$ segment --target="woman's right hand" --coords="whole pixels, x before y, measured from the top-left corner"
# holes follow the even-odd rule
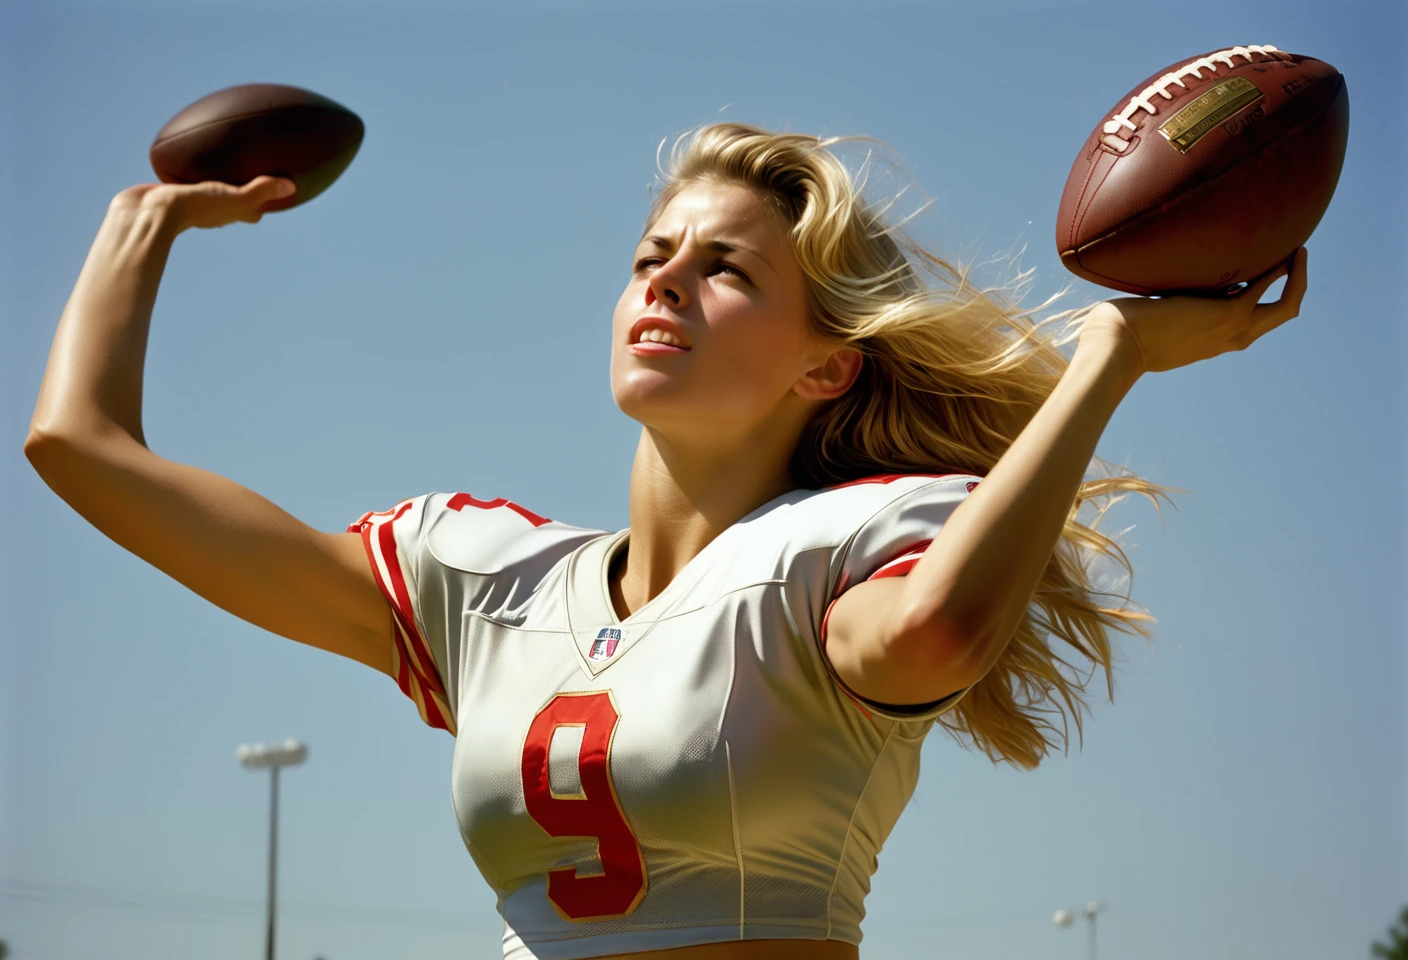
[[[174,233],[178,234],[191,227],[216,228],[235,222],[258,223],[270,203],[287,198],[296,191],[296,184],[291,179],[260,175],[240,187],[214,180],[191,184],[157,183],[137,184],[122,191],[113,198],[112,207],[122,209],[162,208]]]
[[[1233,351],[1244,350],[1260,337],[1298,316],[1307,288],[1307,251],[1301,246],[1287,260],[1253,279],[1244,287],[1220,296],[1119,297],[1096,305],[1085,320],[1080,342],[1117,343],[1134,368],[1134,375],[1171,370]],[[1279,300],[1263,304],[1258,301],[1280,277],[1288,278]]]

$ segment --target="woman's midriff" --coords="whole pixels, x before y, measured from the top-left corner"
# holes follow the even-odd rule
[[[697,960],[858,960],[859,952],[857,945],[835,940],[794,940],[771,939],[767,940],[736,941],[706,944],[664,950],[611,955],[598,960]]]

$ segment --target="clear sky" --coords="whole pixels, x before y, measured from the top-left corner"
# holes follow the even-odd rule
[[[1125,642],[1115,704],[1097,701],[1081,747],[1029,774],[993,765],[934,731],[926,745],[921,785],[883,853],[868,906],[863,958],[1081,958],[1084,931],[1055,929],[1051,912],[1102,898],[1101,956],[1145,960],[1362,958],[1408,897],[1404,452],[1404,8],[1398,3],[965,4],[537,4],[7,1],[0,5],[0,355],[0,487],[9,506],[0,598],[0,933],[19,960],[247,959],[261,951],[268,780],[237,765],[238,743],[290,735],[307,741],[310,760],[284,777],[281,958],[495,957],[501,923],[454,826],[449,799],[451,737],[426,727],[386,676],[244,625],[116,547],[69,510],[29,469],[20,449],[55,325],[112,195],[152,176],[146,152],[154,133],[181,107],[223,86],[264,80],[309,87],[358,111],[368,128],[360,154],[335,187],[304,208],[178,239],[156,306],[146,384],[145,428],[154,451],[232,477],[326,531],[430,489],[509,497],[557,520],[619,530],[637,427],[614,408],[607,385],[608,324],[647,205],[659,141],[717,116],[805,132],[870,134],[889,142],[934,202],[917,226],[946,255],[983,261],[1025,245],[1034,303],[1068,282],[1052,243],[1057,202],[1077,146],[1122,93],[1163,65],[1223,46],[1260,42],[1331,61],[1347,76],[1354,121],[1339,193],[1310,243],[1310,285],[1301,316],[1251,349],[1139,382],[1101,440],[1101,456],[1188,491],[1163,520],[1143,501],[1116,510],[1137,568],[1134,597],[1160,618],[1154,643]],[[1067,306],[1115,295],[1075,280]]]

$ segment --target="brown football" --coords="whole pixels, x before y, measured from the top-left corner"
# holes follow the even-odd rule
[[[150,148],[150,165],[163,183],[192,183],[213,180],[239,185],[265,174],[292,179],[299,187],[291,197],[267,203],[264,212],[272,212],[303,204],[325,191],[351,163],[363,140],[364,126],[360,118],[342,105],[310,91],[288,85],[253,83],[224,88],[201,99],[180,111],[160,130]]]
[[[1057,212],[1056,241],[1061,260],[1070,271],[1099,285],[1136,294],[1205,293],[1224,291],[1270,270],[1306,242],[1327,209],[1342,168],[1348,135],[1349,107],[1344,77],[1332,66],[1315,58],[1285,53],[1272,46],[1235,46],[1183,61],[1153,75],[1121,99],[1087,138],[1070,172]]]

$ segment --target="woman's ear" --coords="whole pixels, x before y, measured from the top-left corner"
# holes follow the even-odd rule
[[[804,399],[822,401],[834,399],[844,394],[854,383],[860,372],[864,357],[859,350],[849,347],[840,347],[830,352],[822,364],[809,370],[793,384],[793,392]]]

